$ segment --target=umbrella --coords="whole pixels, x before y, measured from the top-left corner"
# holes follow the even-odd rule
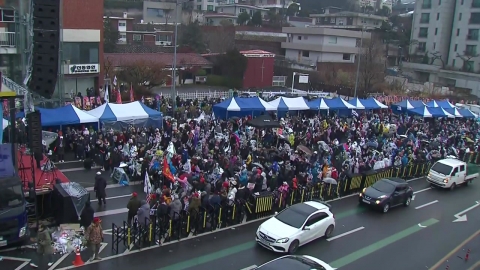
[[[303,145],[299,145],[298,147],[297,145],[297,150],[299,150],[303,152],[308,155],[312,155],[313,154],[311,150],[307,147]]]
[[[320,146],[318,147],[325,151],[329,151],[330,149],[330,148],[327,143],[326,143],[323,141],[319,141],[316,143]]]
[[[252,166],[255,167],[259,168],[264,169],[263,165],[262,165],[259,163],[252,163]]]
[[[328,184],[337,185],[337,181],[335,179],[331,178],[327,178],[329,177],[325,178],[321,181]]]

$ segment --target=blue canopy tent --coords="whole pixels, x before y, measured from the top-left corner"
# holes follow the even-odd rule
[[[385,109],[389,107],[385,105],[380,102],[376,99],[372,97],[369,98],[361,101],[362,103],[365,107],[365,109],[370,109],[368,110],[377,109]]]
[[[418,115],[424,118],[429,118],[433,117],[432,113],[430,113],[429,108],[424,106],[425,107],[419,107],[408,110],[410,111],[408,112],[414,115]]]
[[[455,118],[455,116],[447,112],[442,108],[437,107],[435,108],[424,106],[420,107],[419,107],[409,110],[410,113],[421,116],[425,118],[430,117],[442,117]]]
[[[407,99],[391,105],[392,112],[396,114],[399,114],[408,112],[413,109],[419,107],[423,107],[426,105],[421,101],[409,100]]]
[[[80,124],[87,123],[98,123],[98,118],[87,113],[81,110],[70,104],[65,106],[53,109],[35,108],[37,110],[41,113],[41,122],[42,126],[59,126]],[[23,118],[25,113],[21,112],[16,114],[17,118]]]
[[[432,100],[427,103],[426,106],[431,107],[438,107],[446,109],[452,109],[456,107],[447,100],[435,101],[437,100]]]
[[[258,97],[245,98],[233,97],[213,106],[213,110],[215,117],[222,119],[226,119],[232,117],[243,117],[248,115],[257,116],[263,112],[270,111],[276,111],[277,109],[262,99]]]
[[[362,109],[360,110],[366,109],[366,108],[363,103],[364,100],[358,99],[359,98],[355,98],[347,102],[354,106],[355,106],[356,109]]]
[[[311,110],[329,110],[329,108],[325,101],[327,99],[321,98],[313,100],[307,102],[307,104]]]
[[[120,129],[129,125],[149,127],[161,128],[163,124],[163,117],[162,113],[150,108],[141,102],[137,101],[131,103],[119,104],[108,103],[87,112],[92,115],[98,118],[100,122],[108,128]]]
[[[445,111],[453,115],[457,118],[461,118],[463,117],[462,115],[457,108],[444,108]]]
[[[478,116],[474,113],[468,109],[464,108],[460,108],[459,110],[458,108],[459,113],[465,118],[477,118]]]
[[[352,109],[356,109],[356,107],[339,97],[332,99],[325,99],[326,104],[330,109],[331,110],[339,110]]]

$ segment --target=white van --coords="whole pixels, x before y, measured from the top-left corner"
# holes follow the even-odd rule
[[[468,164],[460,160],[452,158],[446,158],[438,161],[431,167],[427,177],[427,181],[434,187],[448,188],[452,190],[458,185],[462,184],[466,184],[470,183],[474,179],[479,176],[478,169],[475,164]]]

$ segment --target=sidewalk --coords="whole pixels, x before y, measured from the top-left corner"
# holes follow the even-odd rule
[[[451,270],[462,270],[466,269],[471,270],[475,270],[480,269],[480,230],[479,230],[466,239],[459,245],[429,269],[432,270],[442,270],[446,269]]]

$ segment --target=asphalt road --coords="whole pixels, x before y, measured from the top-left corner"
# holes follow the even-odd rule
[[[337,219],[337,225],[334,235],[340,237],[331,241],[320,239],[300,248],[298,253],[316,257],[340,269],[380,269],[398,270],[409,269],[445,269],[448,264],[451,270],[476,268],[475,263],[480,260],[480,249],[479,236],[464,244],[460,244],[479,229],[477,225],[480,220],[479,209],[476,205],[479,198],[480,184],[476,183],[468,187],[461,187],[452,192],[429,188],[424,180],[409,182],[416,193],[411,206],[395,208],[385,215],[362,207],[358,207],[356,196],[331,202],[333,211]],[[107,205],[97,208],[95,201],[93,205],[97,213],[102,219],[105,232],[105,244],[101,255],[105,259],[98,263],[88,264],[80,269],[116,268],[118,270],[136,269],[140,264],[144,270],[152,269],[173,270],[193,269],[198,270],[217,268],[238,270],[254,265],[259,265],[280,256],[256,245],[254,241],[254,233],[262,221],[258,221],[228,229],[177,242],[173,242],[159,247],[145,249],[107,258],[112,255],[110,229],[112,223],[121,224],[126,217],[125,207],[132,191],[144,195],[141,186],[111,188],[107,190],[108,196]],[[55,269],[69,269],[74,255],[69,255],[58,262]],[[467,209],[467,221],[453,223],[454,215]],[[467,249],[471,250],[468,262],[464,260]],[[0,253],[0,256],[15,256],[15,253]],[[5,260],[0,265],[0,269],[12,269],[4,267]],[[88,251],[81,255],[86,260]]]

